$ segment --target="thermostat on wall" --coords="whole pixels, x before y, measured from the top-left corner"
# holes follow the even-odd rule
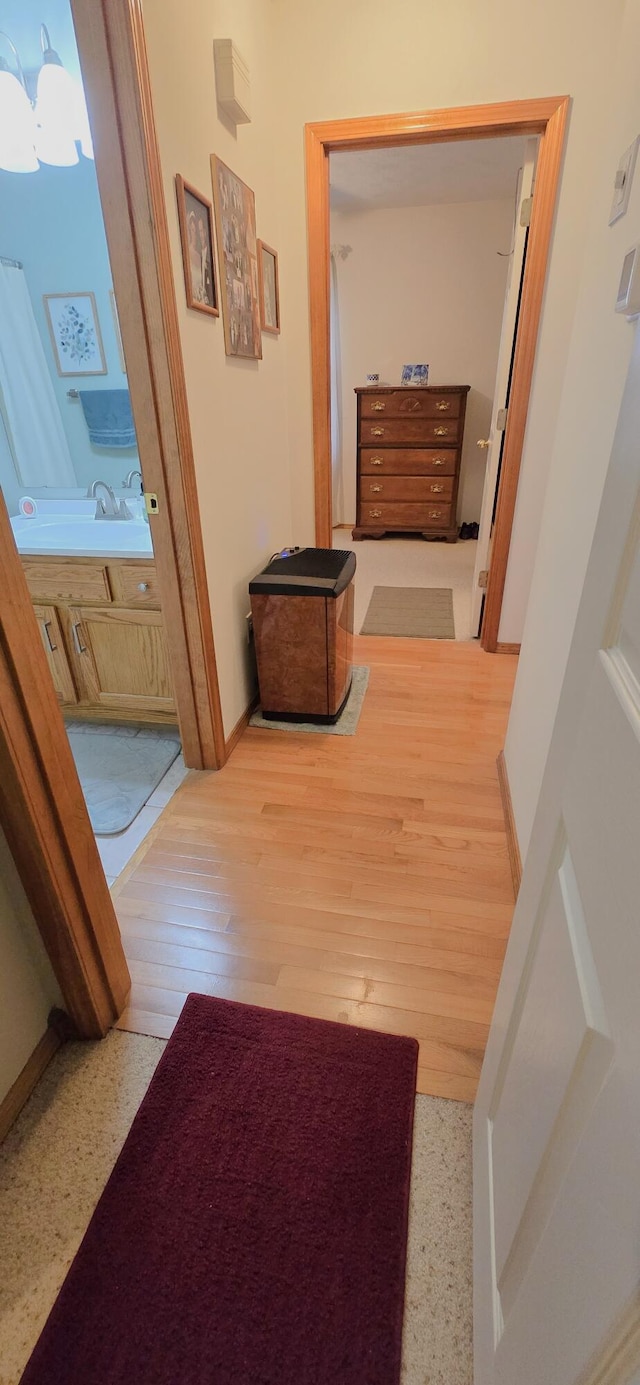
[[[625,314],[630,318],[640,315],[640,244],[637,244],[625,253],[616,302],[616,312]]]

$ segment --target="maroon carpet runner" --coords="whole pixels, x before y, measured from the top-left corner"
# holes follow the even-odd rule
[[[417,1053],[416,1041],[192,994],[187,1001],[26,1371],[22,1385],[297,1385],[395,1385],[399,1381],[412,1127]]]

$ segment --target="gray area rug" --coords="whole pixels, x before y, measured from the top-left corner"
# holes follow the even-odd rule
[[[375,586],[360,634],[431,639],[455,639],[455,632],[453,608],[453,591],[449,588],[397,587]]]
[[[272,720],[264,718],[260,710],[256,711],[250,719],[250,725],[270,729],[282,731],[350,736],[355,734],[369,680],[369,668],[365,666],[354,666],[352,672],[352,685],[348,700],[338,721],[332,725],[314,723]]]
[[[90,725],[68,728],[68,736],[94,832],[98,836],[119,834],[131,824],[180,752],[181,745],[178,737],[159,730]]]

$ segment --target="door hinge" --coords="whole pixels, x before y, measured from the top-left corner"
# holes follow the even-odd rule
[[[481,570],[478,577],[478,587],[483,590],[487,588],[488,582],[488,577],[489,573],[488,570]]]
[[[506,407],[498,410],[496,420],[496,431],[504,431],[506,427],[508,413],[508,409]]]
[[[520,211],[520,225],[525,228],[530,226],[532,210],[533,197],[531,196],[522,200]]]

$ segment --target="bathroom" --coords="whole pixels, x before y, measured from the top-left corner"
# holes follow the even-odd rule
[[[109,884],[115,880],[153,825],[184,773],[147,507],[132,415],[124,356],[69,0],[6,0],[0,53],[17,79],[10,90],[16,116],[0,138],[0,483]],[[35,137],[22,137],[23,119],[35,121]]]

